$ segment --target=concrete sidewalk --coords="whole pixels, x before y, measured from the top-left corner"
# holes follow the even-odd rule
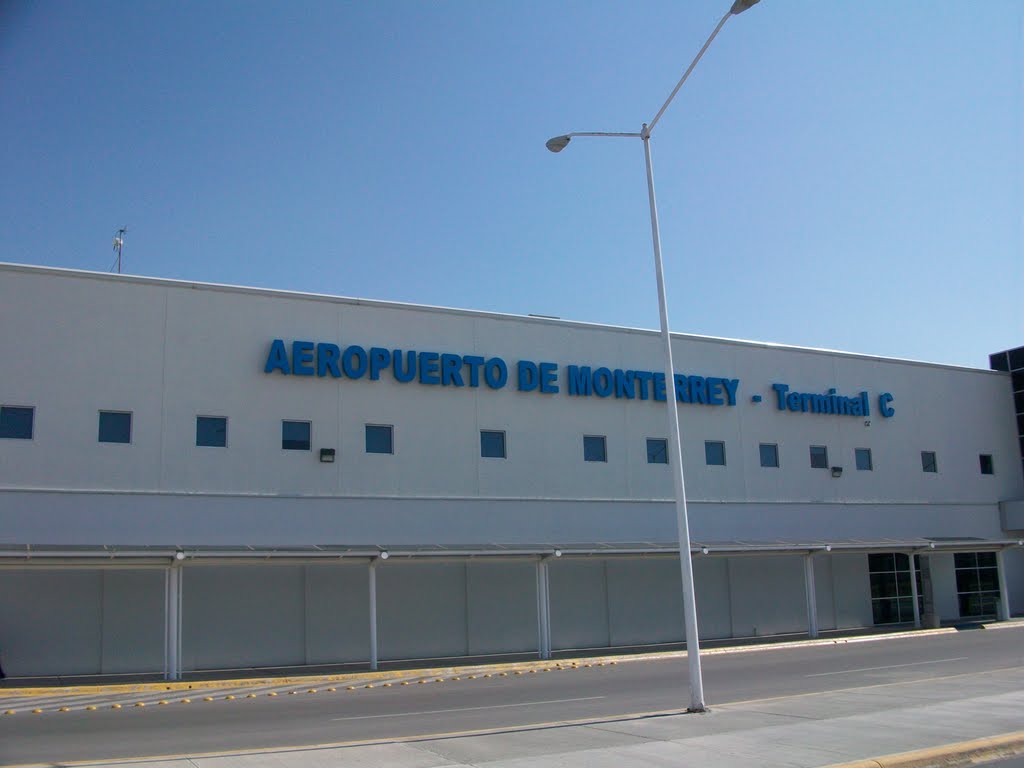
[[[411,739],[205,755],[183,755],[156,760],[130,761],[151,768],[347,768],[351,766],[387,766],[395,768],[452,768],[469,766],[495,768],[592,768],[629,766],[650,767],[708,765],[717,768],[750,768],[768,766],[812,767],[850,763],[860,765],[915,766],[968,764],[951,760],[956,743],[980,739],[981,755],[993,757],[1024,752],[1024,666],[981,674],[960,675],[920,682],[885,684],[713,706],[707,714],[653,714],[585,722],[548,724],[498,732],[452,734]],[[884,755],[926,749],[933,751],[919,755],[872,762],[858,762]],[[992,738],[1010,734],[1000,742]],[[119,763],[90,763],[95,766]]]

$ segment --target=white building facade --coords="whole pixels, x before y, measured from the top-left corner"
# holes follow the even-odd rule
[[[0,653],[9,677],[141,673],[171,677],[199,670],[348,664],[479,656],[547,656],[564,650],[682,643],[681,591],[664,396],[678,397],[687,488],[700,636],[711,639],[1008,616],[1024,612],[1024,486],[1010,373],[675,334],[676,381],[665,384],[658,333],[575,322],[14,265],[0,265]]]

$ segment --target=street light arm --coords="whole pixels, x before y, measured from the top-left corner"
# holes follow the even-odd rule
[[[563,150],[569,143],[571,138],[579,136],[608,137],[619,137],[640,138],[642,134],[631,132],[573,132],[551,138],[546,143],[547,149],[553,153],[557,153]]]
[[[650,135],[659,120],[694,69],[710,45],[731,15],[737,13],[733,7],[722,18],[712,33],[691,63],[665,102],[655,116],[649,123],[645,134]]]

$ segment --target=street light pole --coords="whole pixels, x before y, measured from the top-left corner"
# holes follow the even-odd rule
[[[677,400],[675,393],[674,366],[668,316],[659,226],[650,145],[651,132],[729,17],[742,13],[760,0],[735,0],[729,12],[725,14],[686,70],[666,101],[649,124],[644,123],[639,133],[608,132],[576,132],[554,137],[545,144],[554,154],[564,149],[575,136],[640,138],[643,142],[647,180],[662,340],[664,344],[666,400],[669,429],[669,444],[673,474],[682,584],[683,612],[689,671],[690,703],[688,712],[706,712],[700,658],[695,593],[691,558],[689,528]]]

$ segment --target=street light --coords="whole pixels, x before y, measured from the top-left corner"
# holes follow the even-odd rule
[[[671,444],[675,447],[675,459],[672,463],[677,519],[683,598],[684,620],[689,670],[691,703],[688,712],[706,712],[700,661],[697,622],[684,477],[677,404],[674,383],[674,370],[664,280],[659,227],[650,148],[650,136],[655,126],[729,17],[741,13],[756,4],[760,0],[735,0],[689,66],[663,105],[650,122],[643,124],[640,132],[574,132],[554,137],[545,142],[547,149],[556,154],[567,147],[572,138],[582,136],[639,138],[643,141],[659,303],[661,331],[665,352],[666,400]]]

